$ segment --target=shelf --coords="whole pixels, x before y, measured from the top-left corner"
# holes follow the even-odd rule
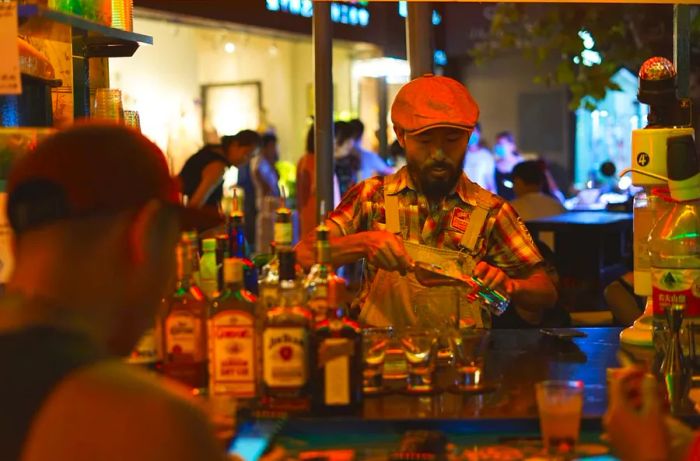
[[[23,4],[18,7],[19,22],[33,20],[48,21],[69,26],[74,30],[74,38],[82,37],[82,45],[77,52],[84,57],[124,57],[133,55],[140,43],[153,44],[153,38],[150,36],[122,30],[109,27],[80,17],[33,4]]]

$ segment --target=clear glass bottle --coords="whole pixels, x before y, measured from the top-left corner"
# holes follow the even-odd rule
[[[310,381],[311,365],[310,344],[313,322],[312,314],[303,304],[303,288],[296,278],[296,264],[294,250],[288,247],[278,247],[280,287],[279,302],[266,312],[262,341],[263,357],[263,404],[268,408],[284,411],[307,411],[310,407]]]
[[[177,267],[177,281],[175,291],[165,300],[166,306],[165,313],[162,320],[162,338],[164,355],[163,360],[163,373],[194,388],[202,388],[206,386],[207,356],[206,322],[208,303],[204,297],[197,297],[195,293],[202,293],[192,279],[192,263],[187,238],[183,239],[176,249]]]
[[[259,282],[259,289],[260,301],[264,310],[268,309],[278,303],[279,293],[279,262],[276,249],[279,247],[288,247],[292,245],[292,233],[291,210],[282,204],[276,211],[274,227],[274,239],[271,246],[272,257],[269,262],[262,267]]]
[[[209,397],[236,397],[240,399],[252,399],[257,396],[258,360],[257,320],[255,311],[257,299],[255,295],[246,290],[243,285],[243,261],[236,258],[225,258],[224,263],[224,286],[219,296],[215,298],[210,307],[208,316],[209,360]]]

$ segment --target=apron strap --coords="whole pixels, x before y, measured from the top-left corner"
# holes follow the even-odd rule
[[[470,252],[474,251],[482,230],[487,219],[490,209],[488,201],[480,200],[483,198],[481,194],[477,194],[477,204],[471,213],[467,225],[460,242],[461,246]]]
[[[386,185],[384,188],[384,199],[385,211],[386,231],[396,234],[400,233],[401,229],[400,227],[399,204],[399,199],[398,195],[390,195],[387,190]]]

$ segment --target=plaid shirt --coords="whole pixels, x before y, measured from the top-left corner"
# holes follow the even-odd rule
[[[463,250],[460,242],[471,212],[477,205],[477,198],[488,197],[489,214],[481,238],[472,254],[478,260],[483,260],[501,269],[509,276],[515,278],[526,278],[535,267],[543,263],[542,258],[525,226],[510,204],[499,197],[485,191],[462,174],[453,192],[443,199],[441,204],[432,207],[426,197],[415,189],[406,166],[394,174],[384,177],[376,177],[363,181],[349,190],[329,217],[341,230],[344,235],[373,230],[385,230],[384,187],[390,195],[398,194],[399,200],[399,213],[402,237],[407,240],[433,247],[458,251]],[[377,268],[367,263],[359,301],[364,302]]]

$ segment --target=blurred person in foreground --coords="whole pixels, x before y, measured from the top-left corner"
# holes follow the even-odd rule
[[[495,174],[495,162],[492,154],[482,141],[480,124],[477,123],[469,139],[467,152],[464,164],[464,171],[468,178],[490,192],[496,193]]]
[[[364,125],[362,121],[358,119],[353,119],[348,122],[353,134],[354,143],[353,146],[353,154],[357,156],[360,160],[359,179],[361,181],[372,177],[376,175],[384,176],[393,173],[394,169],[387,165],[383,159],[376,153],[363,148],[362,144],[362,140],[364,132]]]
[[[623,461],[696,461],[700,459],[700,435],[669,414],[667,406],[664,402],[660,386],[655,377],[639,367],[634,366],[621,369],[610,379],[609,402],[608,409],[603,419],[603,424],[614,454]]]
[[[165,159],[158,147],[137,132],[118,125],[81,124],[51,136],[15,163],[8,179],[8,218],[15,235],[15,268],[0,302],[0,358],[5,370],[0,385],[0,460],[167,460],[171,461],[224,460],[224,454],[203,411],[196,405],[187,389],[122,362],[145,330],[152,323],[162,298],[169,292],[175,273],[175,249],[182,226],[196,218],[201,226],[212,226],[218,223],[218,214],[180,207],[176,178],[170,177]]]
[[[464,175],[462,167],[469,137],[478,119],[479,107],[464,86],[453,79],[429,74],[413,80],[402,87],[392,104],[391,115],[396,136],[406,153],[407,166],[391,175],[368,179],[351,188],[329,217],[333,263],[341,265],[365,258],[367,263],[361,291],[353,302],[363,324],[378,326],[404,326],[420,322],[423,310],[415,311],[412,301],[427,289],[412,272],[415,261],[440,265],[465,275],[479,276],[487,286],[501,290],[509,295],[518,309],[537,315],[554,304],[557,296],[553,283],[543,268],[544,263],[529,234],[510,205],[472,182]],[[490,315],[477,304],[467,301],[466,288],[459,288],[461,318],[477,326],[490,326]],[[454,314],[456,301],[454,287],[447,287],[441,297],[437,291],[425,309],[446,318]],[[299,263],[308,267],[314,262],[314,236],[311,232],[297,246]]]
[[[250,130],[243,130],[234,135],[221,137],[221,145],[206,145],[186,161],[179,175],[182,185],[182,193],[187,199],[187,206],[195,208],[206,206],[218,209],[223,195],[222,186],[225,172],[229,167],[233,166],[239,169],[238,184],[246,190],[246,198],[255,192],[250,177],[249,161],[260,147],[261,137],[257,132]],[[254,207],[254,196],[250,196],[252,203]]]

